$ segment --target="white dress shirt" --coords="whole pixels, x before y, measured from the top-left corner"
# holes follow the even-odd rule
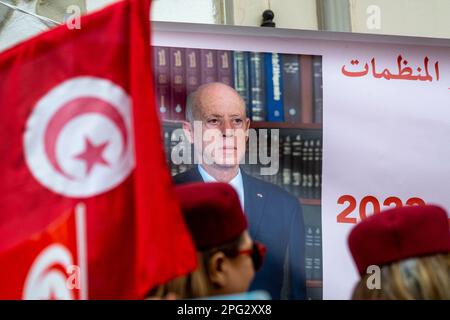
[[[229,183],[232,187],[233,186],[237,193],[239,197],[239,198],[242,208],[244,208],[244,192],[242,176],[240,169],[238,169],[238,173],[237,174]],[[206,172],[202,167],[201,165],[198,165],[198,169],[202,177],[204,182],[217,182],[217,180]]]

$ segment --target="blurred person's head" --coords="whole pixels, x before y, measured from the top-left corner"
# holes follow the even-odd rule
[[[239,163],[245,155],[246,143],[250,121],[246,115],[246,109],[245,102],[236,90],[229,86],[222,83],[210,83],[201,86],[194,92],[190,94],[187,100],[186,113],[187,122],[184,124],[184,128],[191,143],[194,143],[195,154],[205,168],[212,168],[216,170],[225,170],[238,167]],[[202,140],[195,139],[196,136]]]
[[[155,294],[162,297],[171,292],[181,298],[193,298],[247,292],[256,271],[261,265],[264,254],[264,246],[253,242],[247,230],[247,221],[241,207],[237,192],[227,183],[192,183],[176,187],[176,194],[180,202],[185,220],[197,250],[198,258],[198,268],[193,272],[185,276],[179,277],[160,287]]]
[[[446,213],[441,207],[427,205],[425,206],[411,206],[392,209],[376,214],[359,223],[351,232],[348,239],[349,247],[361,278],[353,290],[352,299],[385,299],[389,300],[432,299],[450,299],[450,244],[449,221]],[[374,279],[374,266],[378,267],[380,272],[379,288],[368,285]],[[368,267],[372,271],[368,273]]]

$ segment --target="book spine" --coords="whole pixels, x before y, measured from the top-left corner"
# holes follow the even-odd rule
[[[169,168],[171,167],[171,163],[172,163],[171,159],[170,150],[170,131],[172,131],[168,128],[164,128],[163,132],[164,146],[165,155],[167,164]]]
[[[271,130],[268,130],[267,141],[268,151],[267,149],[267,154],[270,154],[270,159],[275,159],[275,154],[278,150],[279,142],[279,136],[275,134],[272,138]],[[277,175],[278,174],[274,173],[270,175],[270,182],[274,184],[278,183],[277,179]],[[272,161],[279,161],[279,154],[277,159]]]
[[[301,104],[302,108],[301,117],[303,123],[313,123],[313,85],[312,62],[312,56],[306,55],[301,55],[300,58],[301,82]]]
[[[301,168],[302,146],[302,139],[300,134],[296,134],[292,143],[292,189],[293,193],[297,196],[300,196],[301,182]]]
[[[200,50],[201,62],[201,84],[205,84],[215,82],[217,81],[217,52],[216,50],[206,49],[202,49]]]
[[[307,174],[309,165],[308,164],[308,157],[309,141],[305,140],[303,143],[301,155],[301,166],[302,170],[301,175],[301,197],[307,197],[307,193],[306,191],[308,187],[308,176]]]
[[[170,135],[170,153],[171,155],[173,151],[176,146],[177,146],[178,142],[178,141],[174,132],[174,130],[171,130]],[[174,176],[180,173],[179,166],[171,161],[171,175]]]
[[[199,86],[201,82],[200,61],[200,49],[192,49],[188,48],[186,51],[186,94],[189,95],[196,90]]]
[[[169,120],[171,116],[170,112],[171,100],[170,57],[169,47],[153,47],[154,59],[154,67],[155,85],[155,93],[157,97],[157,107],[159,116],[161,120]]]
[[[315,280],[322,280],[322,240],[321,229],[320,225],[314,227],[313,242],[314,251],[313,258],[313,269],[312,278]]]
[[[301,95],[300,97],[301,90],[300,63],[298,55],[288,54],[282,54],[281,57],[283,74],[282,72],[283,82],[283,91],[284,113],[284,117],[286,122],[295,123],[301,123]]]
[[[322,196],[322,168],[323,160],[322,162],[323,155],[323,151],[321,138],[317,140],[318,145],[318,149],[317,147],[318,153],[318,161],[317,165],[318,175],[318,198],[320,199]]]
[[[320,199],[321,189],[321,144],[320,139],[316,139],[315,141],[314,148],[314,159],[313,174],[314,172],[313,183],[314,195],[312,196],[316,199]]]
[[[280,150],[282,142],[282,138],[280,134],[279,133],[275,135],[273,139],[275,143],[274,148],[273,146],[272,151],[277,153],[276,155],[274,154],[270,156],[275,160],[272,160],[279,163],[275,163],[276,167],[278,168],[275,179],[277,185],[280,186],[282,185],[282,174],[280,168],[281,160],[281,155]]]
[[[253,131],[249,132],[250,137],[249,138],[248,148],[246,148],[247,154],[247,159],[248,159],[246,167],[248,168],[248,173],[251,175],[257,176],[259,174],[258,165],[258,142],[260,138],[259,137],[260,133],[259,130],[255,130],[257,131]]]
[[[279,134],[279,148],[278,152],[279,156],[279,161],[278,163],[279,167],[277,175],[277,185],[278,185],[283,188],[284,188],[283,182],[283,178],[284,158],[283,152],[284,146],[284,142],[285,138],[283,135]]]
[[[170,48],[170,56],[171,66],[170,70],[171,74],[171,108],[170,112],[172,120],[185,120],[186,100],[186,81],[185,48]]]
[[[264,73],[263,54],[256,52],[252,52],[248,54],[249,62],[248,61],[250,77],[249,75],[250,83],[250,100],[251,116],[251,120],[255,122],[262,121],[266,121],[265,94],[265,86]]]
[[[322,123],[323,119],[323,90],[322,67],[322,56],[313,56],[313,80],[314,102],[314,123]]]
[[[284,122],[283,99],[283,91],[282,70],[281,63],[280,54],[276,53],[265,53],[264,56],[265,73],[266,87],[266,92],[267,120],[270,122]]]
[[[314,255],[314,227],[310,225],[305,225],[305,276],[307,280],[309,280],[313,279]]]
[[[248,57],[249,52],[235,51],[234,54],[234,85],[235,89],[240,95],[243,99],[246,105],[246,113],[247,117],[251,119],[252,117],[250,105],[249,75]]]
[[[307,198],[313,198],[314,176],[314,140],[309,140],[309,147],[307,150],[307,157],[308,155],[307,162]]]
[[[218,82],[220,82],[232,87],[234,86],[233,67],[233,55],[232,51],[227,51],[219,50],[221,51],[217,51],[217,55],[218,61],[217,60],[218,72]]]
[[[292,152],[291,137],[287,134],[283,139],[282,143],[283,145],[283,149],[282,153],[283,157],[282,170],[282,187],[288,191],[291,191],[292,183]]]

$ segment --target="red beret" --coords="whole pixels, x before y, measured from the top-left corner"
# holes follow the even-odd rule
[[[180,185],[175,188],[177,196],[181,205],[184,217],[196,246],[198,251],[202,251],[214,248],[228,243],[238,238],[247,228],[247,221],[241,206],[239,198],[236,192],[232,186],[226,183],[215,182],[213,183],[193,183]]]
[[[426,205],[424,206],[408,206],[386,210],[386,211],[376,214],[364,220],[354,227],[348,238],[348,245],[356,265],[361,275],[365,274],[368,266],[373,265],[381,266],[409,258],[434,254],[450,252],[450,234],[448,217],[446,212],[438,206]]]

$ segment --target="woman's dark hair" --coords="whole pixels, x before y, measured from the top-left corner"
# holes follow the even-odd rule
[[[210,259],[215,253],[219,252],[223,252],[226,256],[231,257],[235,256],[239,250],[240,246],[241,246],[244,239],[242,235],[230,242],[221,246],[217,247],[204,251],[201,252],[202,256],[203,267],[207,270],[208,270],[207,265]]]
[[[197,252],[198,258],[198,268],[194,271],[187,275],[181,276],[172,280],[167,283],[152,290],[149,294],[150,297],[164,298],[169,293],[175,294],[180,299],[188,299],[209,296],[212,288],[208,272],[208,264],[212,256],[218,252],[222,252],[227,256],[232,257],[237,254],[244,239],[243,234],[234,240],[226,244],[214,248],[199,252]]]

